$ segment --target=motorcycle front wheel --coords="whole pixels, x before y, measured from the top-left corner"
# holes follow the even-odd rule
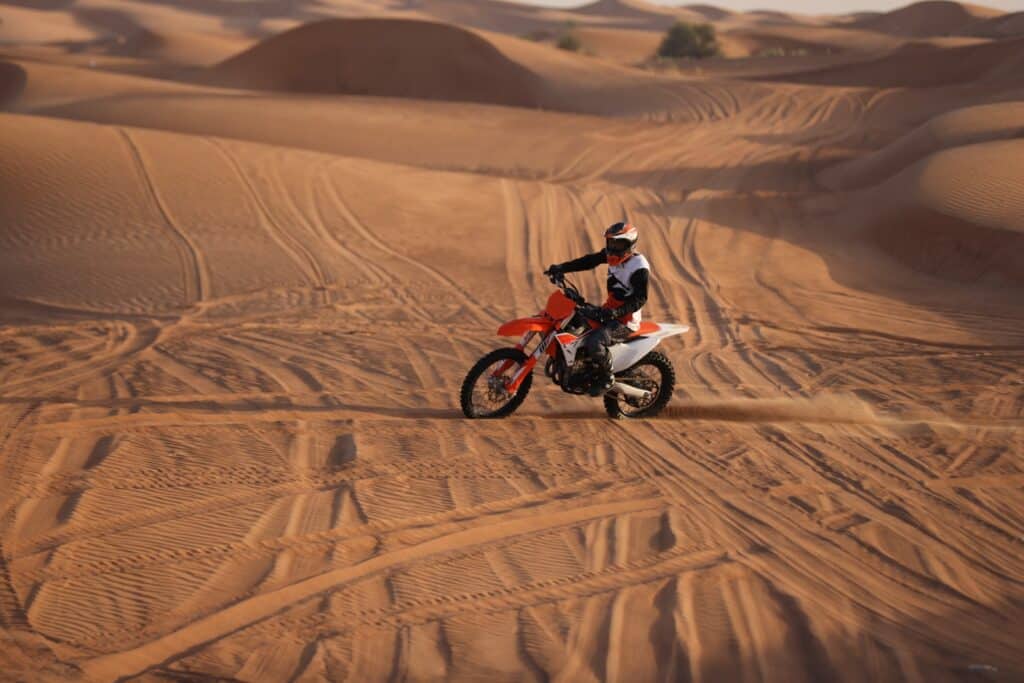
[[[505,386],[528,359],[522,351],[512,348],[503,348],[492,351],[483,357],[471,368],[463,382],[460,395],[460,402],[463,413],[468,418],[501,418],[512,414],[524,401],[532,385],[532,373],[526,376],[513,394]]]

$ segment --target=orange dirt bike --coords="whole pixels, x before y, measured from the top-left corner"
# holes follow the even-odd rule
[[[499,348],[485,355],[469,371],[462,385],[460,399],[462,409],[467,418],[499,418],[511,415],[524,401],[532,385],[534,366],[544,358],[544,374],[567,393],[589,394],[591,386],[598,377],[595,365],[579,351],[585,336],[599,324],[584,315],[593,308],[587,304],[575,286],[565,280],[564,275],[555,275],[550,278],[559,289],[551,294],[543,311],[532,317],[518,319],[500,325],[498,336],[522,337],[514,348]],[[669,359],[654,349],[663,339],[689,331],[689,326],[643,322],[631,338],[609,347],[615,381],[603,397],[605,409],[611,418],[654,417],[669,401],[674,390],[675,372]],[[531,349],[527,348],[535,339],[537,344]]]

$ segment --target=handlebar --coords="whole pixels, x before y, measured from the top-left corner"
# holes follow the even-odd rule
[[[565,296],[579,306],[586,304],[585,298],[580,293],[578,289],[571,283],[566,283],[565,273],[546,273],[553,284],[560,288]]]
[[[553,284],[557,286],[567,298],[571,300],[576,305],[576,309],[579,314],[588,319],[602,322],[602,318],[594,317],[599,308],[587,302],[574,284],[566,281],[565,273],[559,272],[553,272],[545,271],[545,274]]]

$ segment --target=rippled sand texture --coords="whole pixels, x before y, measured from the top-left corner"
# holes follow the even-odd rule
[[[0,4],[0,675],[0,680],[475,681],[1010,681],[1024,678],[1024,35],[1020,17],[954,3],[924,3],[886,15],[823,17],[648,7],[637,0],[604,0],[574,12],[472,0],[192,3],[83,0]],[[602,228],[625,216],[637,224],[656,278],[646,317],[694,326],[662,347],[679,374],[674,402],[658,420],[610,422],[596,400],[565,396],[540,377],[517,416],[503,421],[464,421],[456,399],[464,372],[486,350],[510,343],[492,336],[500,321],[534,312],[549,292],[542,268],[598,246]],[[733,55],[780,45],[803,52],[653,70],[634,66],[676,16],[714,20]],[[520,36],[559,29],[571,18],[596,56],[569,54]],[[592,299],[601,293],[602,273],[580,278]]]

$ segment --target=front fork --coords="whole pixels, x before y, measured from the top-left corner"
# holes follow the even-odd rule
[[[553,331],[541,341],[522,366],[505,384],[505,388],[509,393],[514,394],[524,380],[533,370],[541,356],[545,353],[550,341],[550,336],[554,334]],[[515,348],[522,351],[533,337],[537,335],[537,332],[532,331],[525,334]],[[500,377],[516,362],[507,359],[491,376]]]

